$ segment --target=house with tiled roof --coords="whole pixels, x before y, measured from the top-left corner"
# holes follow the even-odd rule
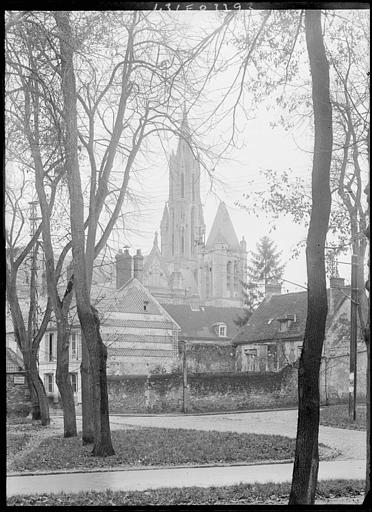
[[[232,339],[238,333],[238,328],[235,321],[242,312],[242,308],[236,307],[194,306],[187,304],[164,304],[163,307],[180,326],[180,339],[193,343],[217,344],[220,345],[230,344]]]
[[[107,370],[108,374],[126,375],[131,374],[147,374],[159,368],[165,371],[171,371],[178,366],[178,334],[181,328],[157,300],[137,278],[133,277],[120,289],[111,296],[103,309],[104,317],[101,330],[103,340],[108,349]]]
[[[236,350],[236,371],[267,372],[281,371],[286,365],[295,363],[299,358],[301,353],[305,329],[307,310],[307,291],[302,292],[281,294],[280,286],[271,290],[253,314],[246,325],[233,337],[232,344]],[[350,286],[345,286],[343,278],[333,277],[330,281],[330,287],[327,291],[328,305],[328,314],[326,324],[326,334],[324,344],[321,367],[321,379],[320,386],[322,395],[325,399],[344,398],[348,396],[350,329]],[[360,396],[365,396],[366,376],[366,350],[360,334],[358,345],[358,376]]]
[[[185,343],[187,354],[187,365],[189,373],[221,372],[235,372],[235,352],[231,346],[231,341],[238,331],[238,328],[235,322],[242,313],[242,308],[236,307],[196,306],[192,306],[188,304],[164,304],[163,306],[170,315],[180,326],[179,339],[181,343]],[[180,351],[185,350],[180,344]]]
[[[250,318],[248,322],[233,339],[232,343],[237,347],[238,369],[242,371],[277,371],[287,364],[295,362],[300,356],[305,328],[307,312],[307,291],[293,293],[281,294],[280,289],[272,289]],[[327,290],[329,306],[329,313],[327,319],[327,332],[336,316],[339,316],[347,298],[347,294],[343,279],[337,278],[331,278],[331,288]]]
[[[178,334],[181,328],[177,323],[143,285],[137,277],[132,277],[118,289],[100,286],[92,288],[92,301],[96,306],[100,314],[102,339],[107,347],[107,375],[118,375],[149,374],[160,369],[169,372],[179,365],[178,348]],[[57,342],[56,331],[51,322],[40,345],[39,356],[39,371],[49,397],[58,400],[58,391],[55,381]],[[70,374],[76,402],[81,403],[81,388],[80,369],[82,349],[81,344],[81,331],[76,315],[70,329]]]

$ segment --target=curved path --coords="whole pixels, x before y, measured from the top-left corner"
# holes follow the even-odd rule
[[[204,415],[128,416],[110,415],[110,422],[112,430],[129,425],[206,430],[210,430],[279,435],[295,438],[297,426],[297,410],[275,410],[277,411],[231,413]],[[320,426],[319,435],[319,442],[339,451],[340,455],[334,460],[362,460],[366,458],[366,431],[360,431]]]
[[[128,491],[133,490],[155,489],[163,487],[218,486],[269,481],[280,482],[291,480],[293,464],[279,464],[240,465],[213,467],[189,467],[125,470],[112,468],[108,471],[77,472],[53,474],[17,475],[7,477],[7,495],[68,492],[78,492],[92,489],[97,490],[107,489]],[[297,410],[279,410],[273,411],[208,415],[129,416],[111,415],[110,420],[112,430],[137,426],[151,426],[156,427],[227,431],[281,435],[294,438],[296,434]],[[340,455],[332,461],[321,461],[319,467],[319,480],[330,479],[365,479],[365,457],[366,433],[362,431],[348,430],[321,426],[319,441],[339,451]],[[53,429],[62,427],[62,418],[56,416],[52,418]],[[78,417],[78,428],[81,429],[81,417]]]

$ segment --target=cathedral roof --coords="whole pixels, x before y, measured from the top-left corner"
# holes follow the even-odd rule
[[[149,255],[145,257],[144,264],[144,272],[146,273],[152,265],[156,259],[158,261],[159,265],[167,279],[169,278],[169,274],[166,263],[165,262],[163,258],[159,249],[158,242],[158,233],[156,232],[154,237],[153,246]]]
[[[240,245],[225,203],[221,202],[218,208],[212,227],[207,240],[206,247],[212,247],[218,243],[223,243],[228,245],[230,249],[235,249],[240,250]]]

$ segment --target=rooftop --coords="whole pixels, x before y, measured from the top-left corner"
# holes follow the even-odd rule
[[[226,307],[204,306],[194,307],[189,305],[171,304],[163,304],[164,308],[179,325],[181,329],[180,337],[193,338],[200,338],[214,340],[219,337],[218,332],[218,326],[222,324],[226,324],[226,335],[225,339],[230,339],[238,332],[238,328],[234,321],[242,312],[242,308],[236,307]]]
[[[304,335],[307,313],[307,291],[301,292],[274,295],[268,300],[264,300],[255,311],[247,323],[232,340],[234,344],[240,344],[251,343],[269,340],[274,340],[296,338],[300,338]],[[345,298],[342,290],[334,289],[335,295],[335,310],[339,307]],[[287,330],[279,331],[280,321],[291,320]],[[331,321],[333,315],[328,315],[327,322]],[[328,301],[330,291],[327,289]]]

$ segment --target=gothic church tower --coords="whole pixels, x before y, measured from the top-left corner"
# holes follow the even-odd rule
[[[181,127],[182,136],[179,141],[176,153],[172,152],[169,165],[169,197],[164,209],[161,225],[161,255],[169,266],[169,270],[173,273],[173,278],[179,282],[173,284],[179,288],[183,287],[193,294],[198,293],[198,284],[199,256],[200,248],[204,241],[205,229],[200,193],[200,165],[187,142],[190,132],[185,113]]]

